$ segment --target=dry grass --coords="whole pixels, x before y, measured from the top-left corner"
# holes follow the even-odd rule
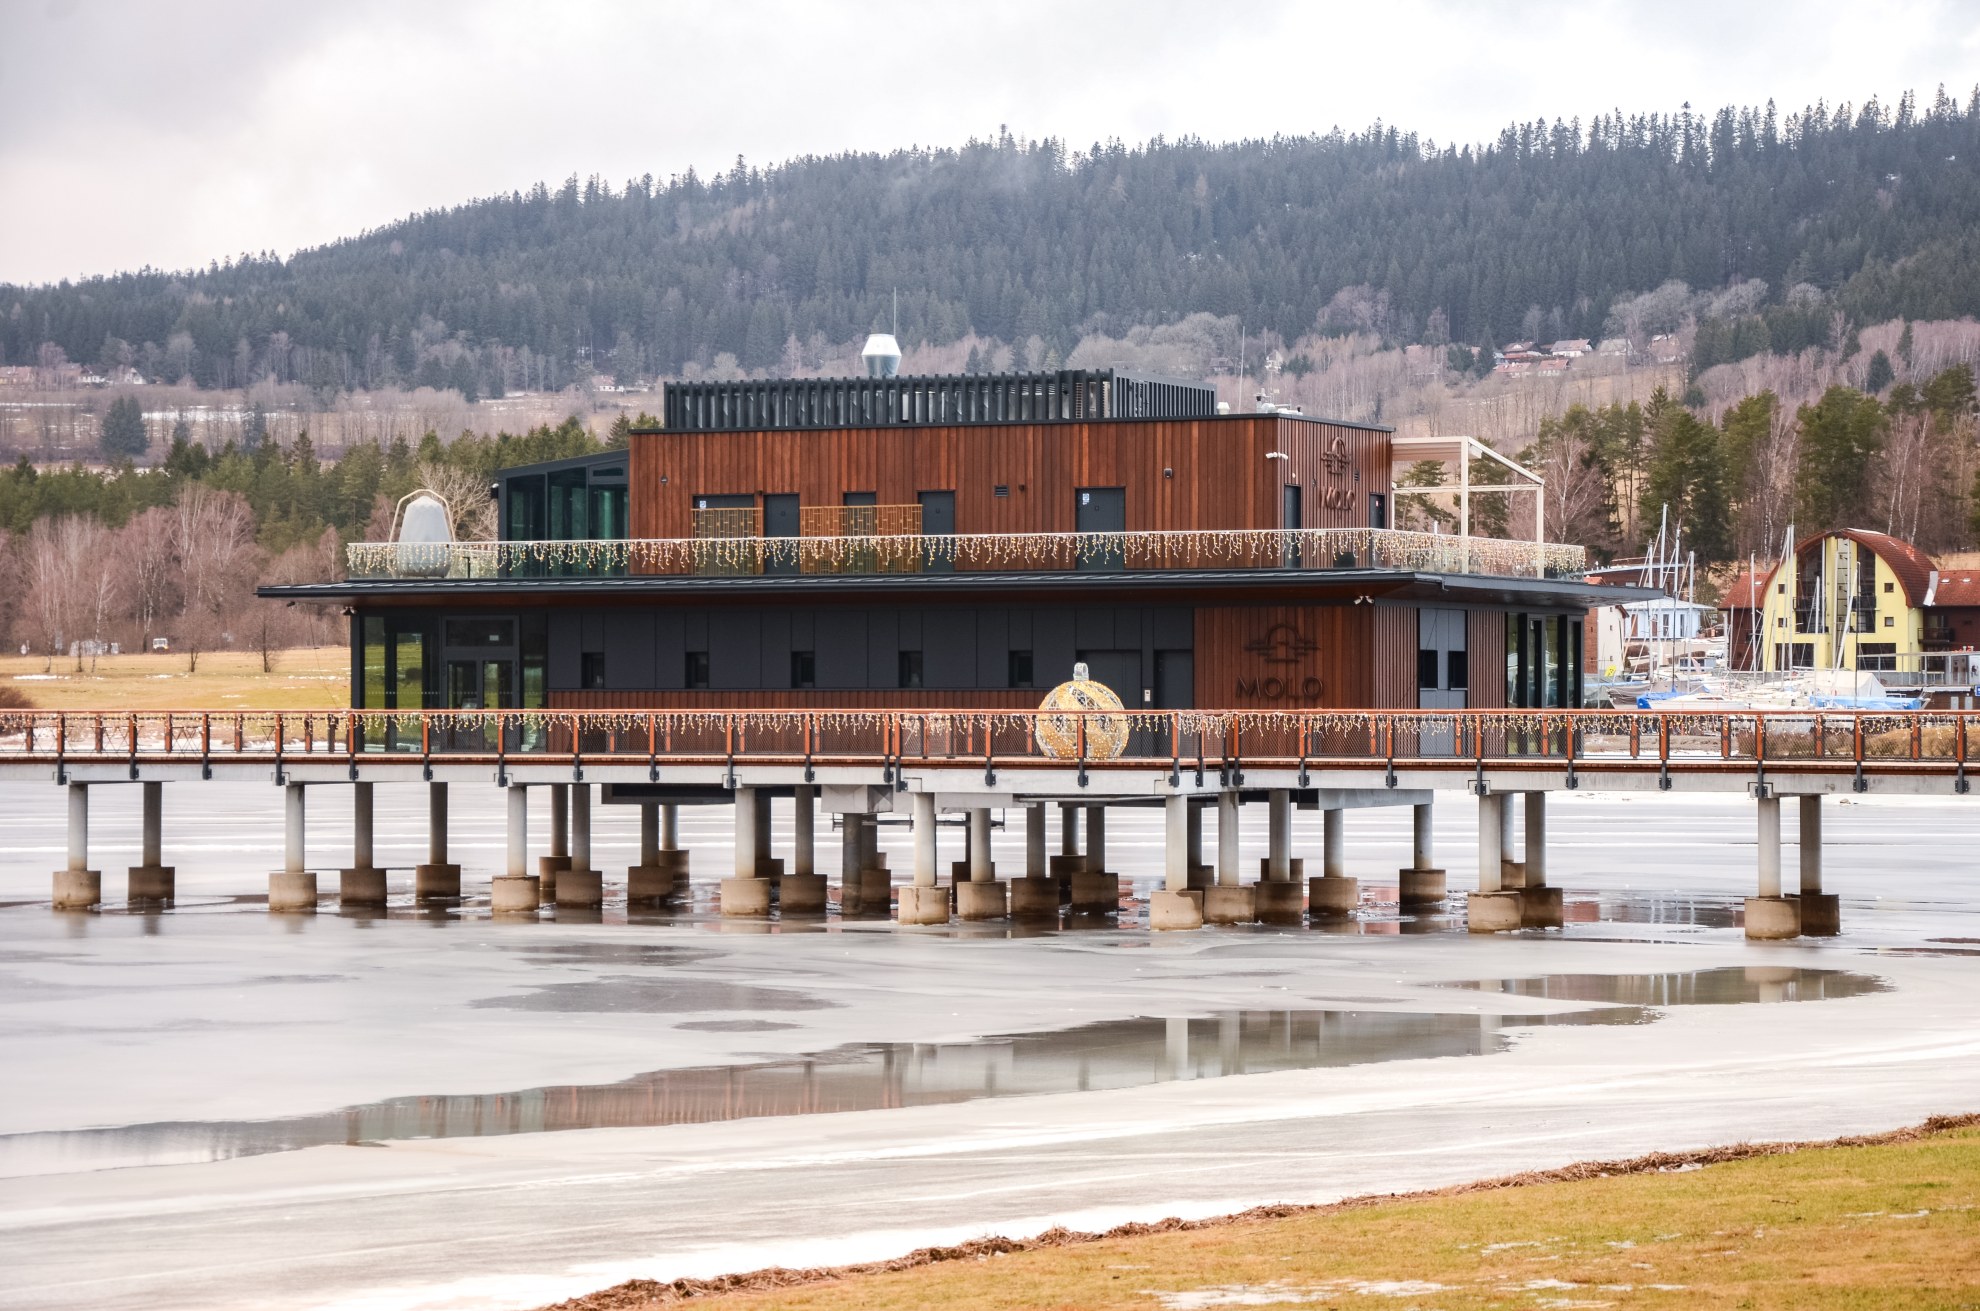
[[[44,657],[0,656],[0,687],[22,692],[34,708],[56,710],[152,710],[331,709],[349,706],[349,651],[342,646],[281,650],[272,656],[273,673],[262,673],[259,653],[239,650],[201,654],[196,672],[188,674],[185,654],[129,654],[101,657],[78,673],[74,659],[56,660],[50,670]]]
[[[1763,1144],[1584,1165],[1399,1198],[1365,1198],[1325,1208],[1268,1208],[1220,1220],[1127,1227],[1099,1237],[1058,1231],[1024,1242],[996,1239],[843,1270],[767,1271],[710,1281],[634,1282],[562,1305],[562,1311],[632,1311],[687,1302],[737,1308],[1134,1308],[1243,1306],[1394,1306],[1439,1311],[1492,1307],[1751,1308],[1766,1310],[1980,1307],[1980,1117],[1966,1115],[1894,1134],[1830,1144]]]

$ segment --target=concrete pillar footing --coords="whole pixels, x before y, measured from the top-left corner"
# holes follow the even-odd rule
[[[539,876],[532,875],[497,876],[491,882],[491,911],[497,915],[525,915],[533,917],[537,914],[542,900]]]
[[[1522,890],[1526,883],[1526,862],[1501,859],[1501,890]]]
[[[1074,913],[1095,914],[1115,913],[1120,909],[1121,881],[1119,875],[1108,872],[1083,870],[1072,875],[1071,884],[1071,908]]]
[[[825,876],[817,874],[784,874],[779,881],[777,894],[780,913],[784,915],[823,915],[827,908],[827,882]]]
[[[1151,930],[1164,931],[1191,930],[1204,926],[1203,895],[1200,891],[1188,890],[1179,892],[1157,889],[1149,897],[1149,925]]]
[[[766,916],[770,913],[772,884],[766,879],[732,877],[721,880],[719,892],[719,910],[722,915],[730,917]]]
[[[664,902],[672,898],[685,880],[672,864],[668,864],[629,866],[627,872],[627,898],[629,904],[649,905]]]
[[[448,898],[457,898],[461,896],[460,866],[456,863],[425,863],[415,866],[414,893],[416,900]]]
[[[1403,907],[1441,905],[1447,900],[1447,875],[1444,869],[1420,869],[1411,867],[1399,870],[1399,902]]]
[[[1205,890],[1203,911],[1206,923],[1219,924],[1248,923],[1257,919],[1254,887],[1219,885]]]
[[[316,873],[308,871],[276,871],[269,874],[269,890],[268,909],[272,912],[314,912],[317,908],[318,891]]]
[[[966,921],[1004,919],[1009,913],[1009,897],[1007,885],[1003,882],[970,880],[955,884],[958,917]]]
[[[1056,919],[1060,909],[1058,879],[1050,877],[1025,877],[1009,882],[1009,907],[1012,917],[1022,919]]]
[[[1521,893],[1521,927],[1534,928],[1561,928],[1564,923],[1564,909],[1562,889],[1552,886],[1526,887]]]
[[[367,866],[358,868],[347,868],[339,871],[339,905],[384,905],[387,901],[387,870],[380,868]]]
[[[52,895],[54,909],[90,909],[101,903],[101,875],[99,870],[65,870],[54,871]]]
[[[555,904],[561,908],[595,908],[603,905],[603,883],[601,871],[594,869],[581,869],[574,867],[560,872],[554,894]]]
[[[1351,876],[1321,876],[1307,880],[1308,908],[1310,914],[1316,917],[1343,917],[1352,915],[1358,907],[1360,898],[1359,879]]]
[[[1305,887],[1296,878],[1285,882],[1263,881],[1253,886],[1255,917],[1260,923],[1297,924],[1302,921],[1305,910]],[[1294,864],[1296,871],[1300,863],[1295,859]]]
[[[1840,917],[1839,898],[1838,894],[1802,893],[1791,897],[1800,906],[1800,933],[1805,936],[1836,936],[1840,934]]]
[[[1304,857],[1288,857],[1289,881],[1295,883],[1304,878]],[[1259,876],[1261,881],[1271,881],[1270,857],[1266,857],[1259,860]]]
[[[127,899],[130,903],[151,902],[172,902],[175,898],[175,867],[156,865],[141,865],[128,868]]]
[[[1751,897],[1744,900],[1744,934],[1750,940],[1782,940],[1797,937],[1801,932],[1801,910],[1798,899],[1783,897]]]
[[[541,887],[541,894],[548,900],[554,892],[556,876],[562,871],[571,868],[571,857],[567,855],[551,855],[537,857],[537,872]]]
[[[1491,933],[1515,930],[1522,926],[1522,892],[1501,889],[1500,891],[1470,893],[1466,901],[1466,924],[1470,933]]]
[[[909,885],[899,889],[898,922],[903,924],[924,925],[946,924],[950,917],[950,900],[951,892],[950,888]]]

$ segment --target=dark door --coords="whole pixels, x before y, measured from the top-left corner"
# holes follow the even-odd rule
[[[1188,650],[1159,650],[1155,652],[1154,708],[1160,710],[1192,709],[1194,691],[1193,652]],[[1199,749],[1198,734],[1186,732],[1179,743],[1172,743],[1166,724],[1159,734],[1161,752],[1165,754],[1195,755]]]
[[[1282,526],[1285,530],[1296,531],[1303,527],[1303,513],[1302,490],[1299,485],[1287,485],[1283,487]],[[1301,552],[1296,538],[1286,547],[1283,562],[1286,567],[1298,567],[1301,562]]]
[[[921,534],[927,537],[947,537],[955,534],[955,493],[951,490],[919,491],[918,498],[921,509]],[[945,551],[928,547],[923,550],[922,571],[933,573],[954,572],[954,558]]]
[[[777,538],[795,539],[800,536],[799,495],[793,494],[766,494],[763,499],[763,534],[766,539]],[[795,555],[785,556],[766,553],[764,569],[765,574],[795,574],[799,572],[799,565]]]
[[[1120,487],[1105,488],[1082,488],[1077,490],[1075,528],[1078,534],[1116,534],[1125,532],[1125,489]],[[1124,552],[1118,541],[1081,542],[1077,558],[1076,569],[1092,571],[1117,571],[1124,568]]]
[[[1143,680],[1142,654],[1139,650],[1079,650],[1075,659],[1087,665],[1089,678],[1106,686],[1118,696],[1124,708],[1131,711],[1147,710],[1150,703],[1144,699],[1144,691],[1152,691]],[[1131,733],[1124,755],[1148,755],[1153,740],[1146,731]],[[1136,720],[1138,728],[1143,721]]]

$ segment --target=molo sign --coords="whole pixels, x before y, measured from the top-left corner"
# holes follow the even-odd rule
[[[1268,628],[1263,635],[1245,644],[1244,649],[1269,668],[1262,676],[1237,678],[1234,691],[1237,697],[1274,702],[1301,704],[1320,701],[1324,691],[1324,683],[1317,675],[1300,673],[1299,668],[1318,648],[1317,643],[1305,637],[1292,625],[1281,623]]]

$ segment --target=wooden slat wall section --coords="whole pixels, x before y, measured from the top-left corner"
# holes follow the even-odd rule
[[[1365,526],[1367,490],[1387,490],[1389,434],[1265,416],[1220,419],[716,433],[641,433],[632,438],[630,521],[634,537],[691,537],[693,496],[796,493],[804,506],[838,505],[845,491],[873,492],[881,504],[913,504],[922,490],[955,491],[958,533],[1072,532],[1075,524],[1074,490],[1086,486],[1125,487],[1128,530],[1270,528],[1281,527],[1282,486],[1291,476],[1306,486],[1306,526]],[[1323,453],[1336,436],[1346,441],[1362,474],[1355,510],[1322,513],[1319,488],[1327,484]],[[1287,461],[1266,459],[1273,450],[1285,450]],[[993,495],[1000,483],[1011,490],[1007,499]]]
[[[806,690],[718,691],[640,690],[618,691],[550,691],[548,698],[552,710],[679,710],[976,709],[1037,709],[1046,690],[878,690]]]
[[[1391,433],[1285,417],[1277,420],[1277,448],[1289,456],[1286,461],[1272,461],[1284,470],[1275,480],[1282,484],[1295,483],[1302,488],[1303,528],[1352,528],[1369,526],[1367,494],[1389,495],[1392,471]],[[1347,493],[1343,504],[1327,505],[1329,490]],[[1339,454],[1345,454],[1346,466],[1341,465]],[[1340,453],[1330,459],[1329,451]]]
[[[1506,612],[1491,610],[1468,611],[1466,632],[1469,678],[1467,705],[1473,709],[1501,709],[1506,707]]]
[[[1195,706],[1202,709],[1274,708],[1365,708],[1372,705],[1373,606],[1301,607],[1297,606],[1197,607],[1195,623]],[[1297,642],[1297,659],[1281,664],[1247,645],[1269,640],[1281,626],[1290,629]],[[1306,695],[1305,679],[1319,679],[1319,696]],[[1266,683],[1275,678],[1284,689],[1279,696],[1267,695]],[[1271,654],[1287,654],[1283,647]]]
[[[1419,703],[1416,666],[1419,643],[1417,607],[1406,605],[1376,605],[1373,616],[1374,633],[1371,707],[1382,709],[1415,709]]]

